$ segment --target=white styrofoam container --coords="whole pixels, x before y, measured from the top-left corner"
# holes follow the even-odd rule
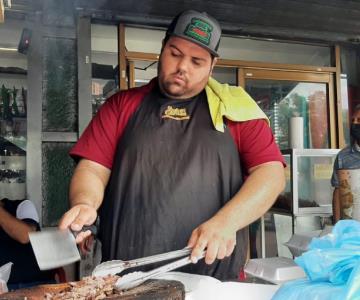
[[[294,257],[298,257],[299,256],[303,253],[307,251],[309,243],[310,243],[313,237],[318,237],[320,233],[320,231],[318,231],[312,235],[299,234],[295,234],[290,238],[288,242],[284,243],[284,245],[288,247],[291,253]]]
[[[157,279],[177,280],[182,282],[185,287],[185,300],[237,300],[241,299],[258,300],[271,300],[273,296],[280,286],[278,285],[235,282],[222,282],[212,277],[201,275],[176,272],[168,272],[157,277]]]
[[[294,234],[284,245],[288,247],[291,253],[294,257],[297,257],[308,250],[308,246],[313,238],[316,237],[321,237],[330,233],[331,233],[332,227],[334,226],[328,226],[328,225],[322,230],[318,230],[304,233]]]
[[[244,270],[246,274],[256,277],[275,284],[281,284],[288,281],[296,279],[305,278],[306,275],[302,268],[295,263],[292,259],[284,257],[271,257],[273,258],[254,259],[250,259],[245,266]]]

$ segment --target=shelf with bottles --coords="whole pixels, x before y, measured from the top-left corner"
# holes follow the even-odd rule
[[[10,121],[14,118],[26,118],[27,108],[27,93],[25,88],[7,87],[3,84],[0,88],[0,119],[3,120]]]
[[[3,85],[0,88],[0,133],[1,137],[17,146],[23,150],[27,149],[26,148],[26,131],[27,122],[26,118],[27,106],[27,95],[25,87],[19,88],[14,87],[10,88]]]
[[[16,200],[24,199],[26,195],[26,157],[17,155],[6,156],[0,155],[0,199],[5,198]]]
[[[26,194],[26,152],[11,142],[10,142],[2,137],[0,137],[0,198],[7,198],[15,200],[20,199],[24,199]]]

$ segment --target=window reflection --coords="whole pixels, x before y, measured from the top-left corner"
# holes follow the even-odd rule
[[[93,115],[95,115],[99,108],[105,101],[109,97],[115,93],[119,89],[118,74],[118,51],[117,26],[113,25],[109,25],[91,24],[91,50],[92,72],[92,101]]]
[[[237,68],[233,67],[223,67],[215,66],[213,70],[212,77],[216,79],[218,81],[222,83],[226,83],[230,85],[236,85],[237,72]]]
[[[250,80],[246,81],[246,90],[257,102],[264,111],[270,120],[271,125],[276,141],[282,150],[290,148],[289,141],[289,119],[292,117],[302,117],[304,121],[304,131],[303,142],[304,148],[329,148],[327,108],[327,86],[323,83],[314,83],[268,80]]]
[[[135,61],[134,64],[134,81],[135,87],[138,87],[146,84],[153,78],[157,76],[157,72],[158,62],[156,61]]]
[[[223,36],[221,40],[219,48],[220,57],[224,59],[229,59],[275,63],[288,64],[310,65],[323,66],[331,66],[331,47],[327,46],[293,43],[287,43],[276,41],[260,40],[236,37]]]

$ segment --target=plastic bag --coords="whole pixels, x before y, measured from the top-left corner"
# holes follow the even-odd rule
[[[334,227],[332,232],[320,238],[314,238],[309,245],[309,249],[294,261],[303,268],[309,278],[289,282],[283,285],[277,292],[272,299],[275,300],[301,300],[305,299],[310,300],[347,300],[360,299],[360,222],[353,220],[340,220]]]
[[[7,286],[7,282],[10,276],[11,270],[13,263],[11,262],[8,263],[0,267],[0,294],[4,293],[8,291]]]

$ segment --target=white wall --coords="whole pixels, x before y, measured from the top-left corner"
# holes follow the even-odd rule
[[[6,21],[2,24],[0,24],[0,47],[13,47],[17,48],[21,35],[22,31],[25,26],[20,20],[6,19]]]
[[[27,56],[16,52],[12,52],[8,51],[0,50],[0,66],[3,67],[14,67],[23,68],[21,69],[27,70]],[[2,37],[0,32],[0,34],[0,41]]]
[[[97,52],[95,51],[108,52],[113,52],[117,53],[118,46],[117,37],[117,26],[113,25],[108,25],[92,24],[91,27],[91,50]]]
[[[25,27],[24,23],[18,20],[6,19],[6,23],[0,24],[0,48],[6,48],[17,49],[19,43],[23,28]],[[17,67],[22,68],[26,70],[27,68],[27,60],[26,56],[15,51],[8,51],[0,50],[0,67]]]
[[[161,43],[165,35],[165,30],[145,29],[141,28],[127,27],[125,29],[125,44],[128,51],[132,51],[150,53],[160,53],[161,47]]]

